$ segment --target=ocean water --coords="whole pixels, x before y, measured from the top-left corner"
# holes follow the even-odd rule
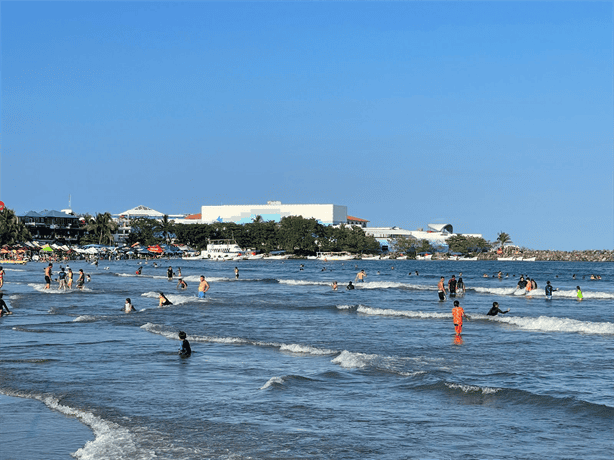
[[[81,267],[93,277],[83,291],[44,291],[43,264],[6,267],[4,297],[15,314],[0,319],[0,371],[2,458],[91,459],[606,459],[613,458],[614,378],[614,264],[550,262],[408,261],[265,261],[219,262],[169,260],[157,268],[147,263],[141,276],[135,275],[137,261],[101,262],[97,268],[84,262],[69,263],[75,273]],[[451,315],[452,298],[439,303],[436,288],[439,277],[462,273],[468,292],[458,298],[469,317],[460,340],[455,338]],[[540,287],[530,295],[514,291],[520,272],[534,278]],[[180,292],[166,277],[167,266],[180,267],[189,289]],[[178,330],[186,331],[194,354],[189,358],[178,357]],[[206,299],[197,299],[198,276],[204,274],[212,286]],[[354,291],[345,291],[345,286],[363,267],[369,276]],[[495,300],[509,314],[490,318],[485,315]],[[558,289],[552,300],[546,300],[542,289],[548,279]],[[65,436],[49,436],[47,419],[57,422]],[[174,305],[158,308],[157,292],[163,291]],[[122,312],[125,297],[130,297],[137,313]],[[576,301],[575,286],[582,286],[584,301]],[[602,281],[588,281],[591,273],[601,274]],[[334,279],[341,285],[336,293],[329,285]],[[509,278],[491,278],[499,269]],[[240,268],[240,280],[234,280],[234,266]],[[17,434],[11,430],[12,423],[22,423]]]

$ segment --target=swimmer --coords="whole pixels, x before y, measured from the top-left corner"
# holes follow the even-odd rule
[[[583,299],[583,295],[580,286],[578,286],[576,287],[577,293],[577,297],[578,301],[582,301]]]
[[[456,335],[460,335],[462,332],[463,320],[464,318],[469,319],[466,315],[463,308],[460,305],[458,300],[454,300],[454,306],[452,310],[453,322],[455,327],[455,331]]]
[[[91,277],[88,273],[86,276],[86,279],[88,283],[91,282]]]
[[[159,304],[160,308],[162,306],[174,305],[169,301],[161,291],[159,294]]]
[[[351,290],[355,289],[355,287],[352,283],[352,281],[349,281],[349,283],[346,287],[346,290]]]
[[[337,281],[333,281],[332,285],[332,289],[335,291],[339,290],[338,289],[338,285]]]
[[[492,307],[487,314],[487,316],[496,316],[498,313],[505,314],[511,310],[509,309],[503,312],[500,308],[499,310],[499,306],[498,302],[493,302],[493,306]]]
[[[4,315],[11,315],[12,313],[8,307],[6,303],[2,298],[3,297],[3,293],[0,292],[0,317]]]
[[[178,289],[186,289],[187,287],[187,283],[181,278],[180,277],[177,286]]]
[[[515,290],[523,290],[525,289],[527,285],[527,281],[525,281],[523,274],[522,276],[521,274],[520,279]]]
[[[142,266],[141,266],[136,270],[135,274],[137,275],[141,275],[142,273]]]
[[[123,309],[125,313],[129,313],[135,311],[137,311],[131,303],[131,299],[130,298],[126,298],[126,301]]]
[[[200,281],[198,289],[198,297],[201,298],[205,298],[206,293],[210,288],[210,286],[203,275],[200,276]]]
[[[553,291],[557,291],[560,289],[553,289],[553,287],[550,282],[551,281],[547,281],[547,283],[545,287],[545,294],[547,299],[550,300],[552,299],[552,295]]]
[[[4,269],[0,266],[0,288],[2,288],[4,283],[4,277],[5,273]]]
[[[182,340],[182,346],[180,350],[179,351],[179,355],[182,357],[189,357],[191,354],[191,348],[189,343],[186,337],[187,337],[186,333],[182,331],[181,330],[178,334],[180,340]]]

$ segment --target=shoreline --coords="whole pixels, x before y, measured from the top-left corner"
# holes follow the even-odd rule
[[[3,459],[10,460],[28,458],[65,459],[74,458],[73,454],[95,438],[93,431],[89,427],[76,418],[68,416],[51,408],[38,399],[8,395],[0,392],[0,405],[2,416],[2,423],[0,427],[0,436],[2,440]],[[61,449],[49,450],[49,446],[61,446]],[[19,452],[19,456],[13,456],[8,452]]]

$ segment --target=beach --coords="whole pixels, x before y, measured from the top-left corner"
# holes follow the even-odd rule
[[[98,266],[71,260],[72,270],[81,268],[92,277],[82,291],[43,290],[43,263],[6,268],[4,297],[14,314],[1,319],[0,398],[2,413],[3,458],[164,459],[331,458],[339,459],[560,458],[606,459],[612,457],[611,422],[614,415],[614,396],[611,386],[614,327],[612,312],[614,266],[583,262],[422,261],[402,260],[320,262],[303,260],[218,262],[170,260],[154,268],[152,262],[101,261]],[[469,317],[460,337],[455,336],[451,312],[453,298],[438,302],[437,281],[461,273],[468,291],[457,298]],[[188,289],[176,290],[177,279],[167,281],[167,266],[180,267]],[[530,294],[515,288],[521,273],[535,279],[539,287]],[[180,358],[178,331],[185,331],[193,352],[190,358]],[[204,300],[197,297],[199,275],[205,275],[212,288]],[[510,313],[493,317],[485,316],[494,301]],[[558,289],[549,301],[543,291],[548,280]],[[121,309],[128,297],[138,312],[125,315]],[[158,307],[158,292],[162,291],[173,305]],[[367,273],[364,284],[355,279],[360,268]],[[482,276],[500,271],[509,276],[500,279]],[[585,298],[579,303],[575,288],[580,283]],[[603,280],[590,282],[586,277],[597,271]],[[345,289],[350,280],[357,285],[353,292]],[[330,288],[334,279],[340,284],[337,292]],[[235,279],[234,266],[240,269],[240,279]],[[144,274],[134,274],[140,265]]]

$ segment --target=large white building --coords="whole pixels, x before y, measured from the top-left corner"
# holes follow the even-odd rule
[[[428,224],[427,232],[421,229],[415,230],[407,230],[397,227],[366,227],[364,230],[367,235],[372,235],[379,241],[382,246],[388,246],[395,239],[400,236],[416,238],[418,240],[426,240],[437,246],[446,245],[446,240],[453,235],[460,235],[468,237],[477,237],[482,238],[482,234],[458,234],[454,233],[452,224]]]
[[[305,218],[314,218],[324,225],[336,225],[348,222],[347,213],[347,207],[333,204],[283,204],[279,201],[268,201],[267,204],[206,206],[202,206],[201,211],[201,222],[205,223],[222,222],[233,222],[238,224],[251,223],[257,216],[261,216],[264,221],[271,221],[279,222],[283,217],[294,216],[301,216]]]

